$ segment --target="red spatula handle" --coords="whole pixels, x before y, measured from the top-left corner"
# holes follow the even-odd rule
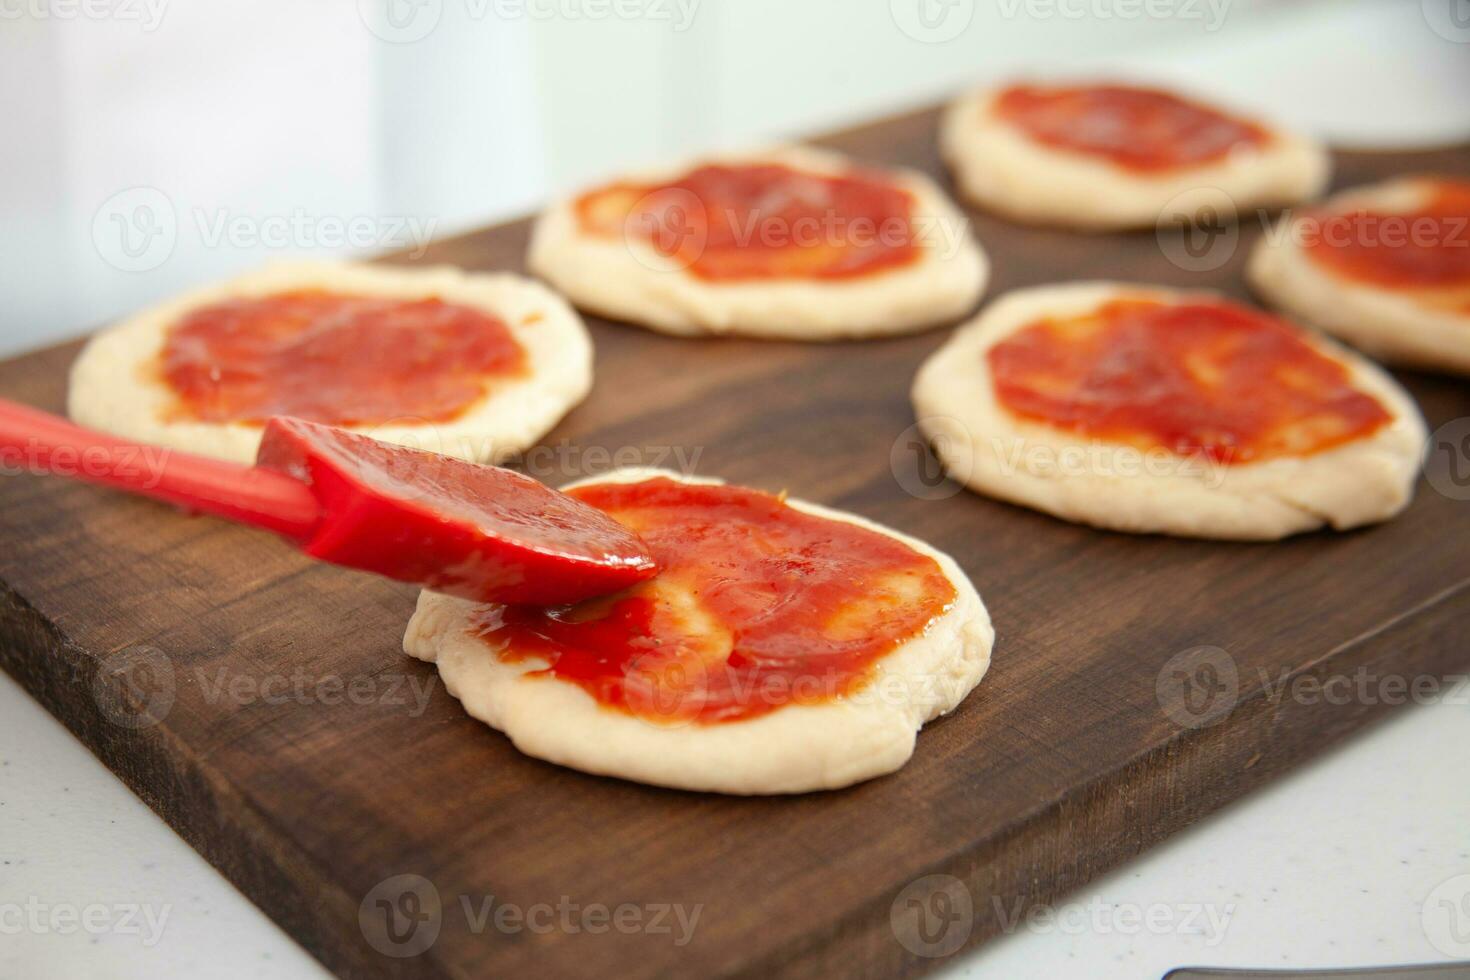
[[[77,426],[65,419],[0,398],[0,457],[8,468],[21,468],[110,486],[300,539],[308,538],[320,518],[319,504],[307,485],[280,472],[234,464],[161,447],[145,446]]]

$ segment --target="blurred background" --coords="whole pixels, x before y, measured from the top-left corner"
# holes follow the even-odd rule
[[[823,130],[938,99],[970,83],[1008,75],[1113,70],[1131,77],[1166,79],[1355,146],[1432,143],[1470,137],[1470,0],[729,0],[252,0],[0,0],[0,174],[0,354],[73,336],[182,288],[284,256],[322,258],[420,247],[425,240],[524,213],[551,196],[628,165]]]

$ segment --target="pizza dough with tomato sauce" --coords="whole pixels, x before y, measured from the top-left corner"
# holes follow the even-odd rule
[[[1327,151],[1313,140],[1164,89],[1123,83],[1022,83],[977,91],[952,103],[941,122],[940,149],[955,176],[963,199],[1017,221],[1091,230],[1126,229],[1231,216],[1247,209],[1288,205],[1320,195],[1331,173]]]
[[[1258,242],[1247,271],[1252,285],[1269,302],[1383,360],[1433,370],[1470,374],[1470,180],[1423,176],[1400,178],[1336,194],[1322,205],[1287,217]]]
[[[728,335],[805,340],[831,340],[908,333],[960,318],[977,303],[988,275],[988,263],[970,233],[968,220],[930,179],[914,171],[869,169],[835,153],[800,147],[787,147],[625,177],[553,206],[538,220],[529,251],[529,267],[586,311],[676,335]]]
[[[1208,293],[1177,292],[1150,286],[1097,282],[1032,288],[1004,295],[958,332],[919,369],[912,395],[921,425],[950,476],[978,492],[1102,529],[1219,539],[1266,540],[1329,526],[1340,530],[1389,519],[1411,500],[1426,428],[1409,394],[1377,366],[1337,344],[1264,313]]]
[[[668,787],[735,794],[795,793],[841,787],[899,769],[911,756],[922,724],[954,709],[987,672],[994,636],[988,615],[970,580],[951,558],[926,544],[857,516],[777,495],[653,469],[623,469],[566,488],[640,532],[662,567],[659,576],[626,592],[560,609],[543,610],[479,604],[424,591],[404,637],[406,653],[436,664],[446,687],[472,715],[505,734],[527,755],[579,770]]]
[[[499,461],[535,443],[587,394],[592,380],[592,343],[580,318],[566,302],[539,283],[514,275],[469,273],[453,268],[314,263],[279,265],[189,293],[143,312],[92,338],[72,367],[67,409],[74,421],[128,438],[239,462],[253,462],[268,417],[286,414],[350,429],[384,441],[481,462]]]

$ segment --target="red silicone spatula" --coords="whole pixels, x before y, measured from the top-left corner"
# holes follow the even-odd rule
[[[656,574],[656,564],[638,535],[601,512],[515,472],[388,444],[336,428],[292,418],[270,419],[254,467],[140,445],[82,428],[56,416],[0,399],[0,456],[8,464],[112,486],[283,534],[316,558],[479,601],[557,605],[618,591]]]

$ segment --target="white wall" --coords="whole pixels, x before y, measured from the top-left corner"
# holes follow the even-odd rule
[[[1184,43],[1260,23],[1272,5],[1258,0],[1156,0],[1179,16],[1159,18],[1098,15],[1127,0],[683,0],[694,7],[688,27],[678,20],[602,23],[549,20],[536,23],[538,82],[544,94],[552,185],[561,189],[631,161],[656,159],[695,148],[724,146],[824,129],[943,96],[967,81],[1103,53],[1124,53],[1167,40]],[[934,28],[918,18],[927,10]]]
[[[272,250],[210,243],[217,220],[291,215],[298,206],[341,216],[374,209],[380,169],[369,151],[378,142],[373,93],[373,46],[325,5],[256,0],[250,5],[180,3],[166,7],[158,24],[127,18],[8,17],[0,25],[0,87],[5,101],[0,260],[0,346],[11,350],[69,333],[178,289],[264,258]]]
[[[624,166],[819,129],[932,99],[976,79],[1099,65],[1168,74],[1211,92],[1248,92],[1213,62],[1211,52],[1253,47],[1257,71],[1276,73],[1280,104],[1263,108],[1333,120],[1339,137],[1367,112],[1401,119],[1405,137],[1470,133],[1470,28],[1460,44],[1451,20],[1435,34],[1418,0],[735,0],[256,0],[112,0],[101,16],[62,16],[77,0],[0,0],[0,351],[13,351],[74,334],[188,286],[289,254],[321,257],[415,246],[423,238],[527,211],[545,197]],[[1312,57],[1362,59],[1361,86],[1351,93],[1313,91]],[[1385,103],[1373,75],[1380,70],[1419,78],[1423,98],[1412,107]],[[1199,50],[1198,69],[1180,68],[1180,50]]]

